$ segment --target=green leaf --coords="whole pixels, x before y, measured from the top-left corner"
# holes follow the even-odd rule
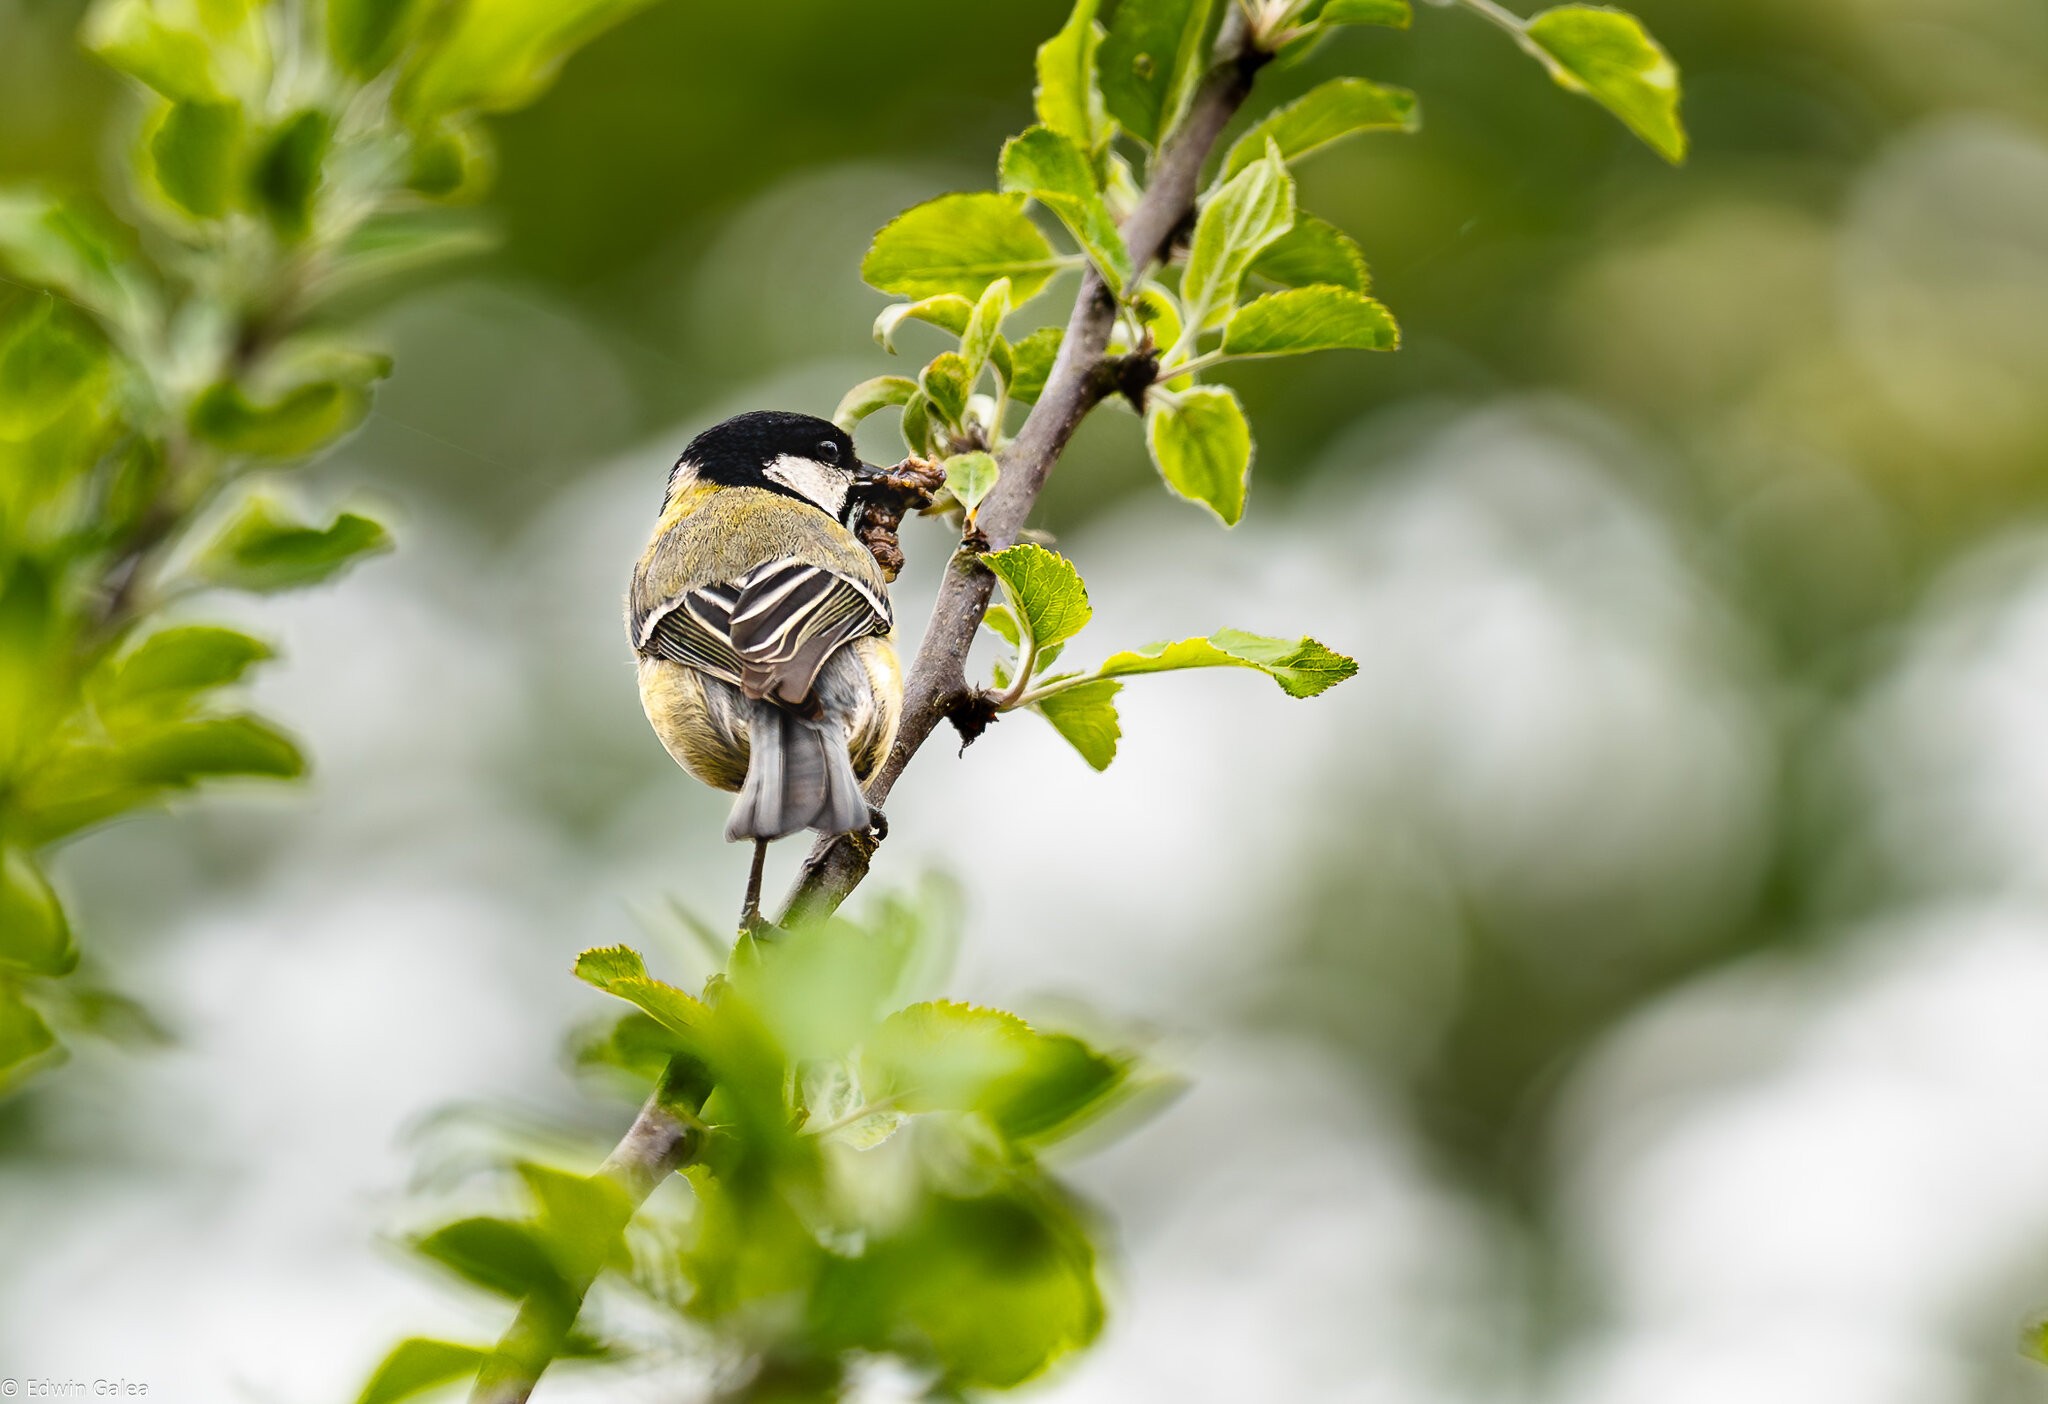
[[[1155,148],[1173,128],[1191,100],[1208,65],[1215,33],[1228,0],[1120,0],[1097,54],[1099,80],[1107,111],[1131,134]]]
[[[109,668],[104,681],[94,688],[94,706],[103,716],[124,711],[158,716],[181,709],[196,694],[236,682],[250,666],[274,656],[267,644],[237,630],[211,626],[183,626],[164,629],[150,636]]]
[[[216,102],[256,96],[268,79],[269,51],[262,10],[259,0],[103,0],[89,14],[80,33],[85,46],[105,62],[175,101]]]
[[[1317,217],[1298,213],[1293,228],[1267,246],[1249,266],[1249,273],[1286,286],[1301,287],[1322,284],[1346,288],[1362,294],[1370,290],[1370,278],[1365,258],[1357,243],[1337,227]]]
[[[0,1090],[16,1085],[32,1072],[36,1064],[56,1050],[56,1039],[45,1021],[14,989],[0,984]]]
[[[973,387],[967,362],[958,352],[941,352],[924,368],[919,381],[920,388],[943,421],[954,428],[961,427]]]
[[[1014,1175],[997,1192],[968,1198],[929,1194],[908,1222],[871,1241],[864,1255],[827,1262],[820,1292],[822,1321],[866,1348],[901,1355],[912,1367],[936,1372],[955,1392],[1016,1387],[1094,1339],[1102,1325],[1103,1307],[1094,1272],[1095,1256],[1072,1201],[1052,1186]]]
[[[932,404],[930,398],[920,390],[905,403],[900,422],[900,431],[908,452],[914,456],[929,456],[936,452],[931,416]]]
[[[1096,771],[1105,770],[1114,759],[1121,734],[1115,699],[1123,684],[1106,679],[1069,688],[1034,703],[1031,708],[1047,719]]]
[[[121,763],[132,781],[145,786],[184,787],[206,778],[230,776],[260,776],[289,779],[304,775],[305,762],[295,743],[265,721],[247,715],[193,720],[160,729],[129,741],[120,752]]]
[[[1036,544],[1027,542],[981,556],[980,561],[997,576],[1014,616],[1023,623],[1031,639],[1042,649],[1064,642],[1082,630],[1093,616],[1085,586],[1076,568],[1063,556]]]
[[[989,606],[984,614],[984,625],[1014,647],[1020,646],[1021,634],[1016,616],[1005,605],[995,604]]]
[[[97,384],[101,384],[107,359],[104,346],[96,335],[85,335],[80,318],[48,293],[37,295],[0,342],[0,439],[26,440],[53,424]]]
[[[323,168],[333,135],[333,117],[320,109],[305,109],[284,120],[261,144],[250,165],[248,181],[252,199],[280,234],[293,238],[301,237],[310,229],[316,197],[323,182]]]
[[[978,381],[1000,338],[1000,330],[1010,311],[1010,283],[1006,277],[993,282],[974,306],[968,322],[961,334],[960,354],[966,365],[967,380],[970,386]]]
[[[397,101],[402,111],[417,120],[455,110],[504,111],[525,105],[546,88],[570,54],[604,31],[646,6],[652,0],[471,0],[456,9],[452,25],[408,63],[400,82]]]
[[[1189,331],[1200,332],[1220,323],[1232,306],[1245,271],[1257,255],[1291,229],[1294,217],[1294,187],[1278,149],[1269,144],[1266,156],[1250,164],[1224,184],[1203,203],[1191,243],[1189,261],[1182,280],[1180,295]]]
[[[849,432],[864,419],[881,409],[894,405],[906,405],[918,392],[917,382],[901,376],[882,376],[855,385],[841,400],[832,417],[835,424]]]
[[[1171,404],[1164,396],[1155,396],[1147,417],[1148,443],[1154,462],[1171,489],[1182,497],[1208,506],[1229,527],[1242,518],[1252,459],[1252,444],[1248,424],[1233,393],[1221,386],[1199,386],[1179,393]]]
[[[362,558],[391,550],[393,542],[386,528],[368,517],[345,512],[324,528],[297,521],[274,495],[252,494],[193,562],[192,574],[213,585],[261,593],[295,589],[325,582]]]
[[[533,1226],[497,1218],[477,1217],[454,1222],[414,1242],[415,1250],[487,1291],[516,1300],[532,1295],[559,1300],[567,1296],[567,1289],[555,1264]]]
[[[1092,154],[1107,142],[1107,115],[1096,74],[1096,57],[1103,33],[1096,21],[1099,0],[1077,0],[1064,27],[1037,49],[1035,109],[1039,122]]]
[[[0,849],[0,967],[45,976],[67,975],[76,965],[78,958],[67,919],[59,899],[29,854],[19,848]]]
[[[1012,370],[1008,387],[1010,398],[1023,403],[1034,403],[1040,395],[1049,376],[1063,337],[1063,329],[1055,327],[1037,329],[1011,347]]]
[[[985,452],[971,452],[953,456],[945,461],[946,486],[961,504],[971,523],[978,507],[995,485],[1000,474],[995,457]]]
[[[479,199],[485,192],[495,171],[495,153],[488,134],[477,121],[449,117],[435,122],[415,134],[406,177],[406,188],[430,199],[451,203]]]
[[[147,145],[154,184],[172,204],[201,219],[218,219],[227,213],[239,185],[243,129],[242,111],[238,104],[177,102],[167,108],[149,136]]]
[[[991,1089],[1001,1080],[1027,1068],[1038,1037],[1022,1019],[1002,1011],[948,1001],[932,1001],[909,1006],[887,1017],[862,1049],[861,1086],[868,1101],[887,1100],[895,1109],[910,1113],[980,1110]]]
[[[1304,20],[1329,25],[1374,25],[1405,29],[1412,24],[1412,9],[1410,0],[1327,0],[1323,4],[1312,6],[1303,16]]]
[[[985,1113],[1000,1132],[1011,1141],[1044,1145],[1069,1134],[1110,1106],[1129,1080],[1130,1060],[1106,1056],[1072,1035],[1040,1033],[1028,1066],[994,1084],[985,1095]]]
[[[219,381],[194,399],[187,421],[196,435],[233,453],[284,460],[309,455],[353,428],[368,413],[372,383],[386,372],[389,363],[376,357],[323,356],[303,364],[266,398],[256,398],[234,381]]]
[[[412,1338],[399,1343],[376,1369],[356,1404],[397,1404],[444,1385],[473,1378],[491,1354],[487,1349],[432,1339]]]
[[[371,78],[388,66],[418,23],[425,8],[420,0],[325,0],[327,48],[342,71],[361,79]]]
[[[1679,116],[1680,80],[1676,65],[1635,17],[1619,10],[1575,5],[1549,10],[1529,20],[1524,33],[1543,53],[1554,81],[1601,104],[1673,165],[1683,163],[1687,153],[1687,138]]]
[[[1313,638],[1280,639],[1227,628],[1211,636],[1150,645],[1114,654],[1096,671],[1105,678],[1192,668],[1227,666],[1256,669],[1273,678],[1288,695],[1298,698],[1312,697],[1357,674],[1357,662],[1331,650]]]
[[[1283,355],[1330,349],[1392,350],[1399,346],[1400,330],[1387,310],[1375,300],[1341,287],[1314,286],[1271,293],[1239,308],[1226,325],[1221,348],[1226,355],[1249,357]]]
[[[541,1241],[559,1270],[571,1280],[593,1276],[621,1253],[623,1231],[635,1205],[620,1185],[605,1177],[574,1174],[530,1162],[521,1162],[517,1168],[539,1209],[538,1229]]]
[[[1337,78],[1320,85],[1296,101],[1278,109],[1250,129],[1233,144],[1223,163],[1222,178],[1229,179],[1263,157],[1269,141],[1277,145],[1283,159],[1291,162],[1352,134],[1375,131],[1414,132],[1421,126],[1414,94],[1404,89],[1376,84],[1360,78]]]
[[[956,337],[964,336],[977,304],[968,298],[957,294],[947,293],[889,306],[877,316],[873,330],[875,340],[891,354],[895,354],[894,334],[905,320],[919,320],[941,328]]]
[[[1041,232],[1025,213],[1023,195],[982,192],[944,195],[909,209],[879,230],[862,264],[861,277],[879,290],[915,299],[950,293],[975,301],[996,278],[1009,277],[1015,304],[1030,300],[1064,264]]]
[[[1005,144],[999,162],[1003,190],[1028,195],[1053,212],[1081,245],[1114,294],[1120,295],[1132,274],[1128,251],[1098,188],[1090,156],[1073,141],[1044,126],[1034,126]]]
[[[574,969],[576,977],[609,994],[633,1004],[675,1034],[691,1037],[707,1024],[710,1012],[700,1000],[671,985],[648,977],[641,955],[626,946],[587,949],[578,956]]]
[[[0,191],[0,265],[24,281],[53,289],[73,301],[120,323],[135,320],[136,305],[146,291],[133,267],[123,240],[96,214],[76,204],[35,190]]]

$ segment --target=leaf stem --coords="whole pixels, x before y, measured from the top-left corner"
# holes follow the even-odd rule
[[[1557,65],[1555,58],[1530,36],[1527,21],[1493,0],[1458,0],[1459,3],[1508,33],[1523,50],[1533,56],[1547,68],[1555,72]]]

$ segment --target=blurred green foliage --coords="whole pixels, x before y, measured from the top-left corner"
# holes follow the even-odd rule
[[[318,584],[391,544],[383,526],[356,512],[312,519],[277,490],[250,486],[251,475],[308,459],[360,422],[389,361],[359,346],[332,312],[335,298],[476,246],[477,233],[432,208],[476,195],[489,161],[473,113],[510,107],[538,92],[570,50],[633,7],[599,0],[543,5],[473,3],[458,23],[425,3],[336,0],[322,8],[238,0],[104,0],[83,21],[85,46],[139,89],[143,107],[129,131],[115,208],[25,185],[0,197],[0,609],[0,1088],[10,1087],[62,1054],[52,1024],[92,1030],[114,997],[71,980],[80,959],[61,902],[41,870],[44,849],[92,827],[222,778],[297,778],[306,765],[291,738],[235,705],[233,687],[271,650],[233,629],[162,624],[168,606],[208,588],[266,593]]]

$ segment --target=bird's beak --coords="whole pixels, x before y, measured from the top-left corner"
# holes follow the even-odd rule
[[[886,481],[888,473],[886,469],[858,460],[853,475],[855,488],[876,486]]]

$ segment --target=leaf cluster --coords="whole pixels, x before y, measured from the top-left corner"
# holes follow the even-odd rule
[[[1113,1111],[1133,1108],[1168,1084],[1138,1054],[984,1007],[919,996],[937,919],[934,903],[894,901],[863,925],[839,920],[787,933],[771,943],[742,938],[724,972],[695,994],[650,976],[640,953],[623,946],[584,951],[575,968],[584,981],[634,1007],[581,1046],[580,1061],[643,1079],[655,1074],[702,1139],[677,1202],[652,1204],[630,1230],[616,1184],[524,1164],[517,1169],[532,1212],[523,1218],[465,1217],[415,1239],[417,1252],[487,1292],[526,1303],[578,1299],[599,1273],[672,1313],[676,1325],[741,1376],[769,1367],[817,1381],[817,1398],[833,1398],[849,1364],[873,1356],[893,1357],[926,1382],[933,1398],[1023,1383],[1095,1337],[1103,1317],[1092,1216],[1041,1164],[1042,1153]],[[361,1404],[386,1404],[448,1380],[488,1371],[504,1349],[415,1340],[401,1344],[365,1390]],[[572,1306],[561,1339],[618,1360],[632,1351]]]
[[[573,48],[643,0],[474,0],[457,8],[419,0],[99,0],[83,23],[85,46],[131,82],[139,106],[122,154],[117,220],[104,205],[31,186],[0,189],[0,918],[0,1090],[62,1055],[52,1021],[83,1028],[90,989],[58,986],[79,962],[69,923],[46,872],[48,848],[88,828],[224,778],[296,778],[306,764],[293,740],[237,702],[235,688],[272,650],[234,629],[163,624],[165,607],[208,590],[271,592],[319,584],[392,544],[387,530],[363,511],[311,508],[257,478],[310,459],[360,423],[389,362],[349,332],[349,321],[420,270],[486,246],[487,230],[461,208],[481,193],[492,167],[479,116],[530,99]]]

